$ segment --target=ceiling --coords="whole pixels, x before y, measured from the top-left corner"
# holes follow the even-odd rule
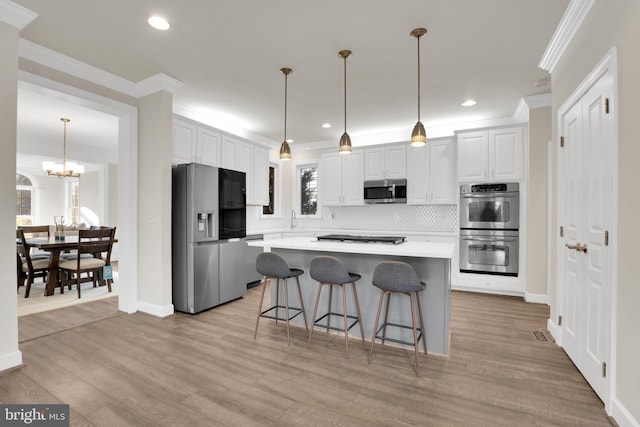
[[[448,127],[511,117],[522,97],[551,91],[549,85],[535,86],[535,82],[549,77],[538,65],[569,0],[404,0],[398,3],[385,0],[273,0],[269,1],[239,0],[227,1],[193,0],[189,2],[111,0],[107,2],[80,0],[13,0],[40,15],[20,33],[20,37],[137,83],[161,72],[184,83],[174,94],[174,108],[195,112],[221,129],[240,128],[279,144],[284,136],[284,77],[279,68],[289,67],[287,137],[293,139],[292,150],[313,142],[338,140],[344,129],[343,60],[337,55],[342,48],[354,51],[347,61],[347,129],[353,140],[366,143],[368,135],[389,132],[410,131],[417,120],[417,42],[408,34],[416,27],[426,27],[429,33],[421,39],[421,117],[429,137]],[[69,132],[77,141],[113,144],[117,122],[100,113],[23,89],[19,90],[18,135],[25,140],[52,140],[61,146],[62,130],[59,118],[67,114],[71,120]],[[153,29],[145,22],[152,13],[165,16],[173,26],[164,32]],[[469,98],[477,100],[476,106],[465,108],[459,104]],[[328,129],[320,127],[325,121],[334,125]]]

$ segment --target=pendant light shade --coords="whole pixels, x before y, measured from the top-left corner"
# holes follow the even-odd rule
[[[292,73],[292,69],[284,67],[280,71],[284,74],[285,78],[285,92],[284,115],[284,138],[280,148],[280,154],[279,158],[282,160],[291,160],[291,153],[289,145],[287,141],[287,92],[288,74]]]
[[[352,147],[350,138],[347,132],[347,88],[346,65],[346,59],[353,53],[349,50],[343,50],[339,52],[339,56],[344,59],[344,132],[340,138],[339,149],[339,153],[344,154],[348,154],[352,152]]]
[[[420,119],[420,50],[420,38],[427,33],[427,29],[423,28],[416,28],[409,34],[417,39],[418,63],[418,121],[414,127],[411,136],[411,145],[417,147],[424,146],[427,140],[426,135],[425,129]]]

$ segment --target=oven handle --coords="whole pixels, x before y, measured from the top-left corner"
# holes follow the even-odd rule
[[[494,242],[514,242],[517,240],[515,239],[500,238],[484,237],[464,237],[461,239],[469,241],[475,241]]]
[[[468,194],[461,196],[464,198],[514,198],[518,196],[515,194],[499,193],[501,194]]]

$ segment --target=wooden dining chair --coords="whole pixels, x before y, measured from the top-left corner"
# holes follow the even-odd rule
[[[18,229],[23,231],[26,238],[50,238],[50,225],[33,226],[29,226],[23,225],[18,227]],[[45,252],[34,252],[32,249],[30,254],[32,259],[45,258],[50,258],[50,254]]]
[[[42,277],[45,282],[49,269],[50,262],[49,258],[38,258],[32,259],[30,252],[30,248],[26,241],[24,230],[18,229],[16,233],[17,262],[19,267],[18,271],[17,282],[18,288],[26,282],[25,289],[25,298],[29,297],[31,287],[36,277]]]
[[[63,286],[75,283],[78,291],[78,298],[81,298],[81,283],[91,281],[95,287],[105,265],[110,265],[110,258],[116,229],[114,227],[89,230],[79,230],[76,259],[62,261],[59,265],[59,269],[63,274]],[[107,280],[108,291],[111,292],[111,282]],[[85,278],[80,277],[84,272],[91,275]],[[93,257],[83,257],[84,254],[91,254]]]

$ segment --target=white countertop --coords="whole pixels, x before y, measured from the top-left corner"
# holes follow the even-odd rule
[[[426,258],[442,258],[451,259],[453,256],[455,245],[451,243],[408,241],[397,245],[385,243],[356,243],[333,241],[317,241],[316,237],[307,236],[302,237],[294,237],[261,241],[249,241],[247,245],[268,248],[293,249],[298,250],[350,253],[396,256]]]

